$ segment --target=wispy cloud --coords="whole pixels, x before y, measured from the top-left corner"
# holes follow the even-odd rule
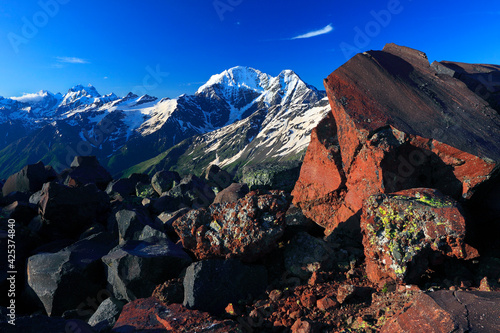
[[[310,38],[322,35],[327,34],[333,31],[335,29],[334,28],[331,23],[325,27],[321,29],[309,32],[289,39],[293,40],[298,39],[303,39]]]
[[[90,62],[84,59],[75,57],[56,57],[57,61],[61,63],[80,64],[89,64]]]

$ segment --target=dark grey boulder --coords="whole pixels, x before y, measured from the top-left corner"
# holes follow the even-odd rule
[[[165,193],[170,197],[180,199],[182,204],[186,207],[198,208],[205,207],[209,206],[213,201],[215,197],[215,193],[213,191],[203,180],[198,177],[194,175],[188,175],[182,179],[180,183],[167,192]]]
[[[117,193],[123,196],[135,195],[136,193],[136,188],[135,190],[136,183],[131,179],[127,178],[123,178],[113,181],[111,181],[108,185],[106,189],[106,193],[109,195]]]
[[[133,181],[136,184],[140,182],[145,183],[150,183],[151,179],[150,179],[149,175],[140,173],[133,173],[127,178]]]
[[[95,332],[101,333],[105,333],[110,332],[113,326],[116,322],[125,304],[123,301],[118,300],[114,297],[110,297],[102,302],[99,306],[96,311],[87,322],[93,328]]]
[[[45,222],[54,226],[63,232],[73,236],[77,235],[96,222],[106,222],[110,206],[108,194],[99,190],[95,184],[88,184],[84,186],[75,188],[68,187],[54,182],[44,184],[42,191],[41,198],[38,205],[40,215]]]
[[[104,191],[109,183],[113,180],[111,174],[103,167],[99,163],[95,156],[75,156],[75,157],[71,165],[71,169],[67,171],[67,176],[65,177],[64,184],[73,187],[79,187],[88,184],[95,184],[99,189]]]
[[[28,225],[31,220],[37,215],[37,210],[35,205],[25,202],[15,201],[1,210],[0,217],[7,219],[14,219],[18,224]]]
[[[209,312],[213,314],[221,314],[229,303],[238,303],[238,301],[247,299],[249,296],[253,298],[257,297],[265,291],[267,284],[267,271],[264,266],[254,265],[244,265],[239,260],[233,259],[226,260],[218,259],[210,259],[197,262],[192,264],[187,268],[184,280],[184,301],[183,305],[189,308]]]
[[[112,289],[114,296],[118,299],[124,299],[128,301],[132,301],[139,298],[149,297],[157,285],[161,284],[169,279],[177,277],[185,267],[191,263],[191,259],[181,247],[166,239],[152,238],[141,241],[128,241],[120,247],[115,248],[107,255],[101,259],[107,267],[107,280]]]
[[[154,221],[150,217],[147,211],[139,209],[123,209],[116,212],[115,217],[118,234],[120,243],[130,240],[139,240],[154,236],[159,236],[163,234],[162,225],[155,225]]]
[[[177,235],[172,225],[172,223],[180,217],[187,213],[191,209],[187,208],[182,208],[178,210],[173,212],[163,212],[157,216],[156,220],[155,220],[157,224],[162,224],[165,231],[173,240],[172,236],[176,236],[173,238],[177,238]]]
[[[163,170],[156,173],[152,178],[151,183],[156,192],[161,196],[164,193],[170,190],[174,186],[180,182],[181,178],[177,172]]]
[[[286,271],[291,275],[299,277],[304,280],[309,278],[313,272],[330,268],[334,253],[332,246],[322,239],[314,237],[305,232],[298,232],[290,241],[286,246],[284,253],[284,263]]]
[[[15,191],[8,194],[9,195],[3,196],[0,200],[0,206],[7,206],[17,201],[22,202],[29,202],[30,194],[28,193],[19,192]]]
[[[248,184],[250,190],[258,190],[256,189],[267,190],[271,189],[276,190],[282,190],[290,192],[292,191],[299,177],[300,173],[301,162],[297,161],[290,161],[286,162],[273,162],[254,165],[244,167],[242,173],[242,182]]]
[[[204,174],[205,181],[210,187],[215,188],[219,191],[223,190],[229,186],[233,183],[232,176],[226,171],[219,168],[218,166],[213,164],[209,166],[206,170]]]
[[[101,233],[77,242],[56,253],[40,253],[28,258],[27,269],[28,283],[44,306],[46,311],[49,316],[61,315],[67,310],[75,309],[89,297],[95,296],[99,291],[105,287],[105,276],[101,261],[102,257],[108,253],[116,244],[109,234]]]
[[[25,166],[22,170],[10,176],[5,183],[2,188],[3,196],[7,196],[11,192],[33,193],[40,190],[45,182],[47,182],[51,175],[46,169],[42,162],[38,162],[38,163]]]
[[[285,220],[287,228],[291,229],[295,231],[308,231],[318,226],[310,219],[305,216],[300,208],[292,204],[291,204],[285,215]]]
[[[186,206],[184,198],[181,196],[176,197],[168,195],[166,192],[160,198],[156,199],[152,202],[150,206],[153,214],[157,215],[163,212],[174,212]]]

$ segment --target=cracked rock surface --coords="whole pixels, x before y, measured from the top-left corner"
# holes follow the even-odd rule
[[[500,292],[462,291],[448,291],[444,290],[440,291],[420,294],[413,303],[403,308],[400,314],[394,317],[394,319],[386,323],[380,332],[404,332],[408,333],[417,332],[498,332],[500,327]]]

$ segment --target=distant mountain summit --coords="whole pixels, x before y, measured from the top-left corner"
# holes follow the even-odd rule
[[[228,133],[234,130],[240,122],[248,118],[259,120],[252,133],[261,129],[265,118],[269,124],[268,113],[279,115],[285,129],[288,121],[297,116],[292,110],[312,109],[326,94],[303,82],[297,74],[290,70],[285,70],[275,77],[249,67],[237,66],[214,75],[192,95],[182,95],[175,99],[160,99],[148,95],[138,96],[132,93],[120,98],[114,94],[102,95],[91,85],[76,85],[65,94],[53,94],[47,91],[10,98],[0,98],[0,154],[1,178],[15,171],[25,164],[41,160],[48,164],[52,161],[65,161],[70,154],[96,155],[112,172],[116,173],[163,153],[186,139],[231,127]],[[313,127],[306,126],[298,130],[308,134]],[[63,163],[55,168],[62,169],[68,163]]]

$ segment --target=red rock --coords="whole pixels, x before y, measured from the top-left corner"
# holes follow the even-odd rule
[[[273,250],[277,245],[277,240],[284,234],[285,213],[292,199],[284,191],[271,191],[262,194],[254,191],[248,194],[237,202],[220,204],[212,204],[207,209],[203,208],[191,211],[176,220],[172,225],[181,240],[184,247],[194,252],[198,259],[205,259],[219,257],[229,258],[237,257],[246,262],[254,261]]]
[[[320,272],[316,271],[314,271],[308,281],[308,284],[312,286],[317,284],[320,283],[324,282],[324,278],[322,274]]]
[[[152,296],[151,298],[139,299],[125,305],[121,314],[117,322],[113,328],[113,332],[146,332],[150,333],[161,332],[195,332],[208,331],[216,333],[229,332],[242,332],[234,321],[228,320],[223,321],[215,319],[208,313],[195,310],[190,310],[179,304],[165,305]]]
[[[337,301],[341,304],[342,304],[354,296],[356,292],[356,287],[353,285],[346,284],[341,286],[340,286],[337,291]]]
[[[236,316],[241,314],[241,313],[240,309],[233,304],[234,303],[229,303],[227,307],[225,308],[225,312],[231,316]]]
[[[173,332],[189,332],[193,333],[198,332],[205,332],[224,333],[241,332],[241,330],[237,324],[233,321],[229,320],[220,321],[213,318],[208,313],[195,310],[190,310],[178,304],[174,304],[167,307],[158,309],[156,316],[159,322],[162,323],[167,330]]]
[[[269,294],[269,299],[275,302],[280,300],[283,295],[283,292],[279,290],[275,289],[276,290],[272,290]]]
[[[390,193],[410,188],[423,187],[435,188],[455,198],[470,198],[481,184],[489,180],[500,159],[500,127],[500,115],[473,91],[458,79],[437,72],[429,63],[424,53],[389,43],[382,51],[372,51],[357,55],[330,75],[324,82],[332,110],[333,119],[327,118],[313,131],[299,179],[293,192],[294,204],[302,208],[304,214],[325,228],[328,235],[341,223],[358,218],[364,200],[370,196],[379,193]]]
[[[484,277],[480,282],[479,290],[482,291],[491,291],[491,287],[489,281],[487,277]]]
[[[158,320],[156,315],[157,311],[157,308],[164,306],[158,299],[151,297],[152,298],[139,299],[125,305],[118,319],[113,328],[113,332],[131,332],[132,330],[135,332],[148,332],[156,333],[165,332],[165,326]]]
[[[335,300],[330,297],[327,296],[323,298],[318,300],[317,303],[317,308],[322,311],[326,311],[334,309],[338,307],[339,305],[339,303]]]
[[[416,283],[427,268],[432,252],[438,252],[444,255],[461,259],[470,259],[477,256],[477,252],[464,242],[466,227],[461,207],[454,199],[440,194],[437,190],[417,188],[386,195],[382,194],[372,196],[365,201],[361,223],[364,249],[366,260],[366,271],[369,279],[374,283],[383,284],[391,280],[395,280],[401,283]]]
[[[313,331],[311,323],[309,321],[300,319],[297,319],[291,328],[291,332],[294,333],[312,333]]]
[[[303,306],[310,309],[314,307],[316,304],[316,297],[312,294],[303,294],[300,299],[300,301],[302,305]]]
[[[468,292],[438,291],[430,293],[422,293],[410,304],[381,328],[381,333],[411,333],[424,332],[428,333],[453,332],[497,332],[500,325],[500,292]]]

